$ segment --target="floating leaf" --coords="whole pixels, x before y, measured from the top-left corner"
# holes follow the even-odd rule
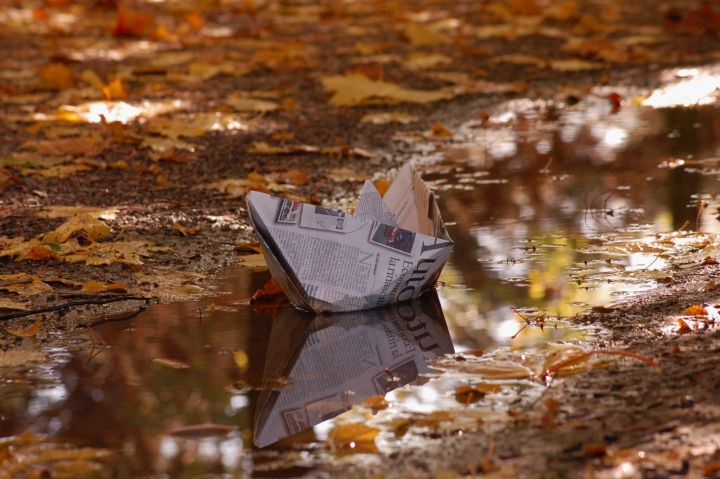
[[[249,363],[249,359],[248,354],[241,350],[237,350],[233,356],[235,364],[237,365],[241,372],[247,371]]]
[[[196,284],[206,277],[196,273],[179,272],[177,273],[157,274],[151,275],[140,273],[136,273],[137,282],[141,285],[150,285],[150,295],[157,296],[161,301],[170,302],[195,300],[205,296],[209,296],[213,294],[210,290]]]
[[[246,255],[239,258],[240,262],[235,264],[237,266],[247,268],[253,271],[265,271],[267,268],[267,264],[263,255],[261,254],[252,254],[250,255]]]

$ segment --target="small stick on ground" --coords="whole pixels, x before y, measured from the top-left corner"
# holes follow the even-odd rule
[[[4,321],[37,314],[67,309],[71,307],[86,305],[99,305],[128,300],[139,300],[149,302],[158,300],[158,297],[126,296],[117,296],[113,297],[106,297],[89,300],[69,302],[54,306],[27,311],[18,312],[6,315],[0,316],[0,321]]]

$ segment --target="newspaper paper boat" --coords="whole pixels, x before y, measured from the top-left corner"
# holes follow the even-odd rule
[[[252,191],[247,198],[251,221],[259,235],[261,246],[271,274],[294,304],[303,309],[316,312],[328,311],[335,312],[369,309],[415,298],[434,286],[453,246],[440,215],[434,195],[408,163],[403,168],[383,198],[370,180],[366,181],[354,215]]]
[[[383,395],[396,388],[421,380],[423,375],[431,371],[427,360],[455,352],[437,294],[431,290],[418,300],[370,310],[333,315],[314,315],[289,307],[280,309],[273,322],[263,373],[263,389],[258,398],[253,438],[256,446],[263,447],[332,418],[375,395]],[[281,382],[281,378],[291,377],[290,383]]]

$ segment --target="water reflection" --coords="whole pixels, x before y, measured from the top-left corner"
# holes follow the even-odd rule
[[[428,372],[427,360],[454,351],[437,293],[429,292],[416,301],[373,310],[342,314],[313,316],[292,308],[284,308],[274,319],[264,371],[264,385],[273,384],[260,395],[255,419],[254,440],[256,445],[263,447],[339,415],[372,396],[382,395],[401,386],[417,381],[421,374]],[[278,388],[279,379],[290,377],[290,386]],[[296,334],[302,324],[307,328],[303,334]]]

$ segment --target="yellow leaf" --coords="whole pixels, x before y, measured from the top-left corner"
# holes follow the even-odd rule
[[[43,242],[50,243],[61,244],[68,240],[72,234],[83,229],[93,240],[99,240],[109,236],[111,231],[110,227],[101,221],[92,217],[89,213],[79,215],[75,216],[63,224],[54,231],[45,234],[43,238]]]
[[[324,176],[328,179],[339,182],[350,181],[364,181],[368,179],[368,175],[360,173],[348,168],[336,168],[325,174]]]
[[[237,266],[250,269],[254,271],[263,271],[267,269],[267,264],[262,254],[250,254],[252,255],[247,255],[237,258],[241,261],[235,265]]]
[[[327,76],[322,81],[326,91],[335,92],[328,102],[336,106],[351,106],[381,101],[388,103],[410,102],[415,103],[428,103],[453,98],[455,95],[452,90],[444,89],[429,91],[423,90],[405,89],[396,84],[383,81],[374,81],[363,75],[358,74]]]
[[[38,334],[40,329],[40,325],[41,317],[39,316],[36,320],[34,324],[26,328],[20,329],[8,328],[7,331],[11,334],[20,337],[32,337]]]
[[[350,447],[355,443],[366,443],[373,442],[380,431],[379,429],[367,426],[362,423],[351,423],[349,424],[339,425],[328,434],[328,441],[333,447],[338,448]]]
[[[28,309],[25,303],[16,302],[10,299],[4,298],[0,300],[0,309],[4,309],[15,310],[25,311]]]
[[[241,372],[247,371],[249,363],[249,359],[247,354],[243,350],[239,350],[234,353],[234,360]]]
[[[30,296],[53,291],[52,287],[43,282],[36,276],[20,273],[21,274],[5,275],[0,275],[0,289],[15,293],[22,296]]]

